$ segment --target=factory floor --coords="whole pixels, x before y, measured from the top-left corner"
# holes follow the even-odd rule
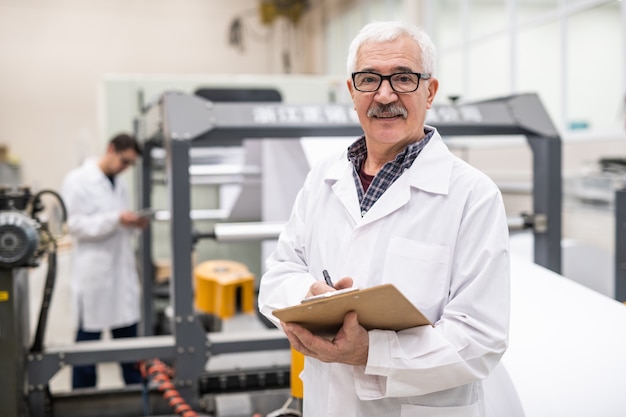
[[[44,347],[60,347],[74,344],[76,324],[72,312],[69,274],[70,264],[69,251],[61,250],[57,257],[57,271],[44,340]],[[219,395],[215,397],[216,417],[251,417],[259,408],[259,402],[267,412],[280,408],[288,396],[289,392],[284,390],[280,392],[266,392]],[[235,369],[248,366],[256,366],[260,363],[267,364],[289,364],[290,356],[289,351],[274,351],[270,352],[256,352],[216,356],[207,365],[207,369],[218,370]],[[47,270],[47,263],[43,259],[39,267],[31,270],[29,274],[29,290],[30,328],[33,336],[36,328]],[[97,389],[102,390],[122,388],[124,385],[119,364],[114,362],[97,363]],[[238,314],[232,318],[222,321],[222,332],[266,329],[266,327],[255,314]],[[66,366],[49,381],[52,395],[72,392],[71,382],[72,372],[71,366]],[[103,340],[111,339],[108,332],[104,332]]]

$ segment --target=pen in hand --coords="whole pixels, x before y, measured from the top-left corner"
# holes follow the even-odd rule
[[[323,273],[324,279],[327,285],[334,288],[334,285],[327,270],[323,270]]]

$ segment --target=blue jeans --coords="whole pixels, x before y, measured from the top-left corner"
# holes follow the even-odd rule
[[[73,367],[73,373],[72,382],[73,388],[95,387],[97,378],[95,365],[82,365]],[[127,363],[121,363],[123,377],[126,384],[137,384],[142,383],[142,378],[137,362],[131,362]],[[137,323],[127,327],[112,329],[112,338],[137,337]],[[84,331],[82,327],[77,330],[76,342],[100,340],[101,336],[101,332],[90,332]]]

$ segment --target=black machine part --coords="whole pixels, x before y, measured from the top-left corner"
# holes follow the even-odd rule
[[[50,194],[57,199],[61,213],[61,223],[65,225],[67,214],[61,195],[51,190],[43,190],[32,196],[28,187],[23,187],[16,189],[1,187],[0,192],[0,269],[10,269],[22,267],[34,267],[39,265],[39,260],[44,253],[48,252],[48,270],[36,333],[31,352],[41,352],[43,348],[43,343],[49,308],[56,275],[56,241],[49,228],[51,223],[42,221],[38,215],[46,209],[41,197],[45,194]]]
[[[12,210],[0,212],[0,268],[13,268],[23,266],[32,266],[36,259],[36,255],[39,250],[39,231],[40,225],[32,218],[18,211]]]

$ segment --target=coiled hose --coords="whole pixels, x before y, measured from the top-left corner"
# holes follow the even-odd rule
[[[156,384],[158,390],[163,393],[163,397],[177,414],[181,417],[198,417],[198,414],[189,406],[176,389],[171,379],[174,375],[173,370],[168,366],[158,359],[151,359],[140,363],[140,370],[144,380],[144,387],[146,387],[150,379]],[[144,415],[149,416],[147,408],[147,400],[144,403]]]

